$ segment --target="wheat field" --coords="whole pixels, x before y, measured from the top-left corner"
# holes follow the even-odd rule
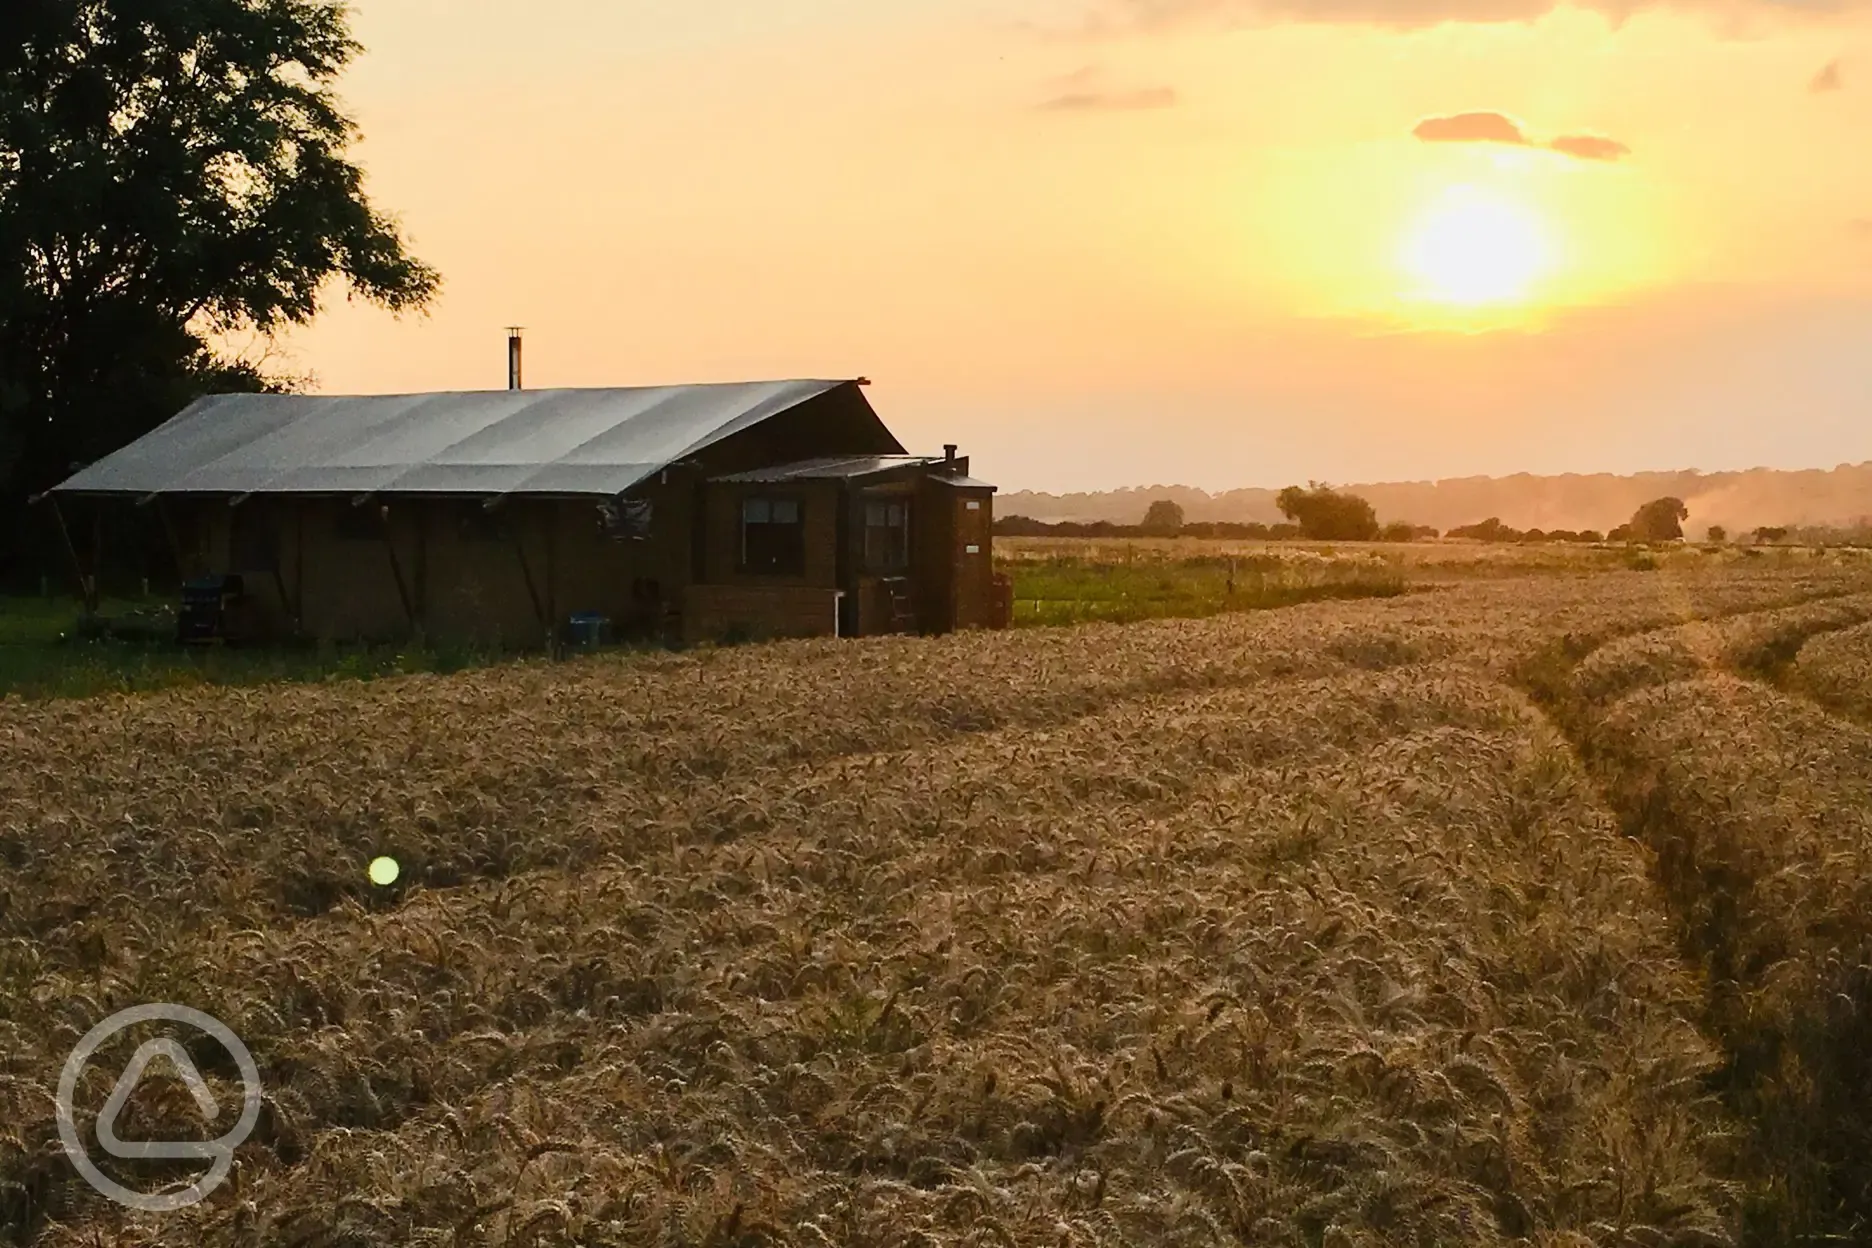
[[[1853,1237],[1872,1206],[1872,905],[1862,865],[1872,841],[1872,576],[1852,563],[1685,560],[1657,568],[1479,580],[1407,595],[1202,619],[616,657],[359,683],[192,690],[58,702],[0,701],[0,1239],[45,1245],[1468,1244],[1718,1245]],[[59,1148],[52,1095],[65,1054],[110,1011],[147,1000],[185,1003],[226,1020],[258,1059],[266,1100],[230,1182],[185,1211],[131,1214],[91,1192]],[[124,1136],[187,1138],[203,1128],[179,1084],[152,1078],[130,1100]],[[79,1086],[94,1114],[116,1074],[102,1056]],[[402,864],[393,886],[373,886],[365,865],[381,854]],[[227,1063],[203,1065],[224,1104],[239,1097]],[[124,1163],[145,1188],[189,1174]]]

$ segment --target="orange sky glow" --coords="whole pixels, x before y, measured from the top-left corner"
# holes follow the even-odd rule
[[[372,192],[446,280],[431,316],[399,320],[334,296],[319,323],[286,339],[275,362],[335,394],[502,386],[505,324],[526,325],[530,387],[866,374],[879,409],[914,450],[958,441],[1003,488],[1080,489],[1173,482],[1213,488],[1516,472],[1823,466],[1872,458],[1872,0],[1716,0],[1564,7],[1531,0],[672,0],[356,0],[353,27],[368,50],[342,84]]]

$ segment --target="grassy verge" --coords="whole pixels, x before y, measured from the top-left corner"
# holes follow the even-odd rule
[[[165,614],[166,604],[134,600],[101,602],[99,618],[113,622],[117,636],[86,627],[76,606],[68,600],[0,596],[0,698],[13,695],[30,699],[84,697],[112,693],[136,693],[202,685],[255,685],[285,681],[361,680],[426,672],[445,673],[514,659],[518,656],[496,648],[311,644],[246,648],[180,646],[173,641],[173,614]]]
[[[1111,559],[1089,555],[1064,554],[1004,561],[1000,568],[1013,576],[1016,626],[1058,625],[1092,621],[1125,622],[1162,618],[1195,618],[1231,612],[1274,608],[1321,600],[1395,596],[1406,592],[1406,577],[1393,563],[1360,555],[1345,557],[1305,553]]]

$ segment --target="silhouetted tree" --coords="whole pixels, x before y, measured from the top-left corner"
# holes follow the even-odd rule
[[[1321,483],[1313,482],[1305,489],[1295,486],[1286,487],[1277,495],[1276,504],[1283,514],[1298,525],[1302,535],[1313,540],[1369,541],[1378,539],[1380,529],[1373,507],[1368,501],[1356,495],[1340,493]]]
[[[1184,527],[1185,515],[1183,508],[1173,500],[1156,500],[1149,505],[1141,526],[1146,531],[1152,533],[1175,534]]]
[[[1682,539],[1681,521],[1688,518],[1689,512],[1682,500],[1674,497],[1665,497],[1646,503],[1637,510],[1626,526],[1631,540],[1643,542],[1658,542]]]
[[[1718,544],[1726,542],[1728,536],[1726,528],[1721,525],[1710,525],[1706,532],[1706,539],[1709,543]]]
[[[357,51],[343,5],[322,0],[7,0],[0,49],[0,533],[15,534],[22,498],[145,432],[203,393],[279,386],[258,367],[225,359],[212,344],[231,331],[271,332],[312,320],[327,282],[339,278],[355,296],[399,312],[424,307],[438,287],[438,275],[408,254],[397,226],[368,203],[360,170],[343,156],[356,134],[330,87]]]

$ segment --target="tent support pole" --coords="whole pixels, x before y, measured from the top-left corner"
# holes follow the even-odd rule
[[[294,626],[295,634],[298,630],[298,608],[286,585],[281,564],[281,551],[275,546],[270,561],[272,578],[281,601],[282,609],[286,611]],[[250,498],[252,494],[245,494],[229,505],[236,506]]]
[[[272,563],[272,575],[283,606],[293,623],[295,634],[298,630],[298,613],[296,605],[289,594],[280,563],[279,554],[276,550]]]
[[[102,526],[102,509],[94,506],[92,510],[90,542],[91,548],[91,574],[89,580],[89,594],[88,611],[94,613],[99,609],[98,573],[102,566],[103,531]]]
[[[187,582],[190,578],[190,572],[187,566],[184,551],[172,517],[160,496],[152,495],[150,499],[153,503],[164,531],[175,561],[179,582]]]
[[[513,530],[513,542],[528,593],[533,605],[536,616],[544,629],[547,627],[550,641],[550,631],[541,598],[524,548],[524,536],[521,528],[517,523]]]
[[[386,506],[380,511],[383,537],[390,565],[407,622],[413,631],[417,628],[416,615],[395,546],[389,515],[389,510]]]
[[[300,608],[295,617],[295,627],[299,634],[304,635],[304,623],[302,611],[304,602],[304,582],[306,555],[305,538],[305,502],[299,499],[294,506],[294,597]]]
[[[547,643],[549,655],[555,658],[559,657],[559,640],[556,627],[558,616],[556,592],[556,551],[555,532],[557,513],[556,503],[549,501],[546,505],[547,514],[546,537],[546,591]]]
[[[299,597],[289,590],[284,574],[285,525],[281,523],[275,531],[276,545],[273,552],[272,565],[273,576],[283,607],[287,611],[295,637],[302,632]],[[295,559],[300,558],[300,552],[295,549]],[[293,514],[299,514],[296,505]]]
[[[94,580],[86,574],[82,560],[73,541],[61,507],[56,497],[48,493],[45,497],[48,501],[77,578],[82,603],[87,616],[94,615],[97,608]]]
[[[428,534],[431,518],[428,509],[417,503],[416,518],[417,545],[416,550],[416,566],[414,572],[414,598],[419,617],[426,622],[427,616],[429,577],[429,561]],[[419,625],[419,634],[423,631]]]

